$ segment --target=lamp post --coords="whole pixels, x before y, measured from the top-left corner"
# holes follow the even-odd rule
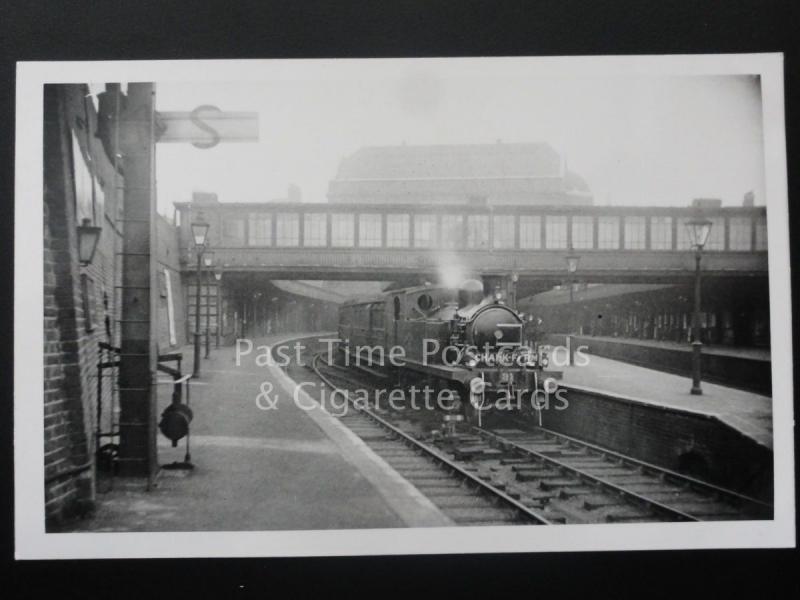
[[[686,226],[691,244],[695,249],[694,307],[692,323],[692,380],[691,395],[702,395],[701,380],[701,354],[702,342],[700,338],[701,286],[701,261],[703,249],[708,239],[712,224],[710,220],[699,217],[687,221]]]
[[[202,264],[203,251],[205,251],[206,241],[209,225],[203,218],[201,213],[196,220],[191,223],[191,227],[197,258],[196,281],[196,308],[194,338],[194,354],[193,377],[198,377],[200,372],[200,364],[201,358],[200,339],[201,286]]]
[[[567,340],[569,355],[569,363],[571,367],[574,363],[574,351],[571,336],[575,329],[574,324],[574,282],[580,259],[580,256],[575,253],[570,246],[569,253],[565,258],[567,265],[567,269],[569,276],[568,285],[569,283],[569,302],[570,324],[570,334]]]
[[[205,315],[205,354],[204,358],[208,359],[210,356],[210,308],[211,288],[210,284],[211,272],[211,268],[213,265],[214,252],[210,251],[205,251],[203,261],[206,268],[205,273],[206,306]]]
[[[215,347],[218,349],[220,345],[220,329],[221,323],[220,319],[221,315],[221,290],[220,283],[222,278],[223,272],[221,267],[219,267],[214,270],[214,276],[218,286],[216,297],[216,330],[215,332],[216,336]]]

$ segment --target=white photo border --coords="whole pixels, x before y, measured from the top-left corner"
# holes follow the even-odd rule
[[[715,55],[389,59],[119,61],[98,62],[26,62],[17,64],[16,116],[14,410],[15,456],[15,550],[17,559],[314,556],[622,550],[795,547],[792,344],[787,175],[782,54],[727,54]],[[389,63],[445,62],[455,71],[529,69],[531,76],[591,76],[718,75],[761,75],[768,237],[774,443],[774,521],[643,524],[565,525],[554,527],[504,527],[232,532],[45,533],[44,507],[43,356],[43,237],[43,84],[48,83],[157,81],[255,81],[288,76],[294,79],[313,76],[357,79],[384,70]]]

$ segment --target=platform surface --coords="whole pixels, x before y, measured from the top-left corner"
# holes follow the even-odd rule
[[[771,361],[771,353],[769,348],[747,347],[703,344],[703,353],[751,360],[766,361]],[[592,340],[614,342],[625,344],[646,346],[686,352],[692,352],[691,344],[664,340],[655,340],[621,337],[599,336],[587,336],[575,336]]]
[[[155,490],[145,491],[143,480],[115,478],[110,492],[108,480],[98,481],[98,509],[94,517],[79,524],[76,531],[237,531],[372,528],[446,525],[446,518],[420,495],[403,497],[409,490],[385,474],[360,441],[332,417],[320,409],[313,414],[298,407],[284,387],[292,381],[267,367],[255,365],[256,350],[236,367],[233,346],[213,349],[211,358],[203,361],[201,374],[191,391],[191,407],[194,413],[190,442],[193,471],[160,471]],[[185,439],[175,448],[159,433],[159,461],[161,465],[184,459]],[[276,409],[262,410],[255,403],[265,381],[278,399]],[[170,400],[171,385],[160,385],[159,414]],[[191,372],[192,348],[184,348],[184,373]],[[253,341],[258,344],[272,344],[289,336],[283,335]]]
[[[570,385],[634,399],[645,403],[712,415],[764,446],[772,448],[772,398],[730,387],[702,382],[703,395],[691,395],[691,378],[633,365],[623,362],[593,355],[586,355],[590,363],[585,366],[568,366],[563,368],[563,384]]]

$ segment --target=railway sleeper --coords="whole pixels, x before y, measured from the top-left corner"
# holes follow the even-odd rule
[[[624,474],[604,474],[603,480],[621,487],[626,487],[630,484],[648,484],[652,483],[656,485],[664,485],[658,478],[643,476],[638,473],[626,473]]]
[[[555,490],[562,488],[581,488],[588,489],[585,483],[579,479],[559,479],[556,478],[548,480],[541,480],[538,484],[539,488],[546,491]]]
[[[627,477],[631,476],[639,478],[645,477],[639,473],[626,468],[612,465],[597,466],[591,467],[579,467],[576,465],[571,464],[568,466],[577,468],[591,475],[602,476],[602,478],[621,477]],[[648,478],[650,481],[652,478]]]
[[[406,478],[410,479],[435,475],[442,477],[446,476],[441,469],[434,466],[411,466],[391,465],[395,470]]]
[[[609,523],[632,522],[652,522],[655,516],[654,514],[631,508],[617,508],[605,515],[604,520]]]
[[[437,506],[445,510],[461,508],[470,508],[474,507],[481,508],[485,508],[487,503],[485,498],[471,494],[462,495],[434,496],[431,498]]]
[[[618,472],[621,473],[632,473],[631,469],[627,469],[618,465],[611,464],[604,462],[596,462],[588,463],[583,461],[577,462],[579,461],[564,460],[563,464],[569,468],[576,469],[590,473],[594,471],[605,473],[612,470],[625,469]]]
[[[456,495],[472,495],[474,493],[458,485],[451,487],[443,485],[436,485],[432,484],[430,485],[421,485],[415,486],[427,497],[433,499],[440,497],[452,497]]]
[[[542,469],[540,470],[525,470],[516,472],[516,480],[522,482],[533,482],[548,478],[556,478],[561,477],[561,474],[549,469]]]
[[[530,437],[530,435],[523,431],[518,429],[493,429],[492,433],[500,437],[507,438],[516,438],[522,436]]]
[[[505,457],[500,459],[500,465],[507,466],[514,465],[518,465],[533,464],[529,458],[525,457]]]
[[[711,517],[716,516],[721,518],[725,518],[733,516],[743,516],[741,511],[731,506],[723,504],[698,504],[691,502],[670,502],[669,506],[677,509],[697,517]]]
[[[574,450],[562,448],[557,449],[539,451],[539,453],[545,456],[556,458],[583,457],[585,456],[585,451],[581,450]]]
[[[397,471],[406,479],[416,486],[428,484],[437,486],[442,485],[446,482],[451,480],[451,476],[442,470],[435,470],[426,471],[410,472],[403,474],[401,470]],[[461,485],[461,479],[452,479],[452,481],[458,485]]]
[[[460,523],[466,523],[483,521],[488,519],[495,520],[501,520],[509,522],[519,522],[522,518],[516,515],[514,511],[507,509],[492,507],[454,507],[445,511],[448,516]]]
[[[611,507],[622,506],[626,505],[628,503],[620,498],[622,497],[617,497],[601,495],[594,495],[590,494],[583,498],[583,508],[588,511]]]
[[[705,496],[692,492],[688,492],[682,489],[671,489],[655,490],[648,493],[648,497],[659,500],[670,502],[674,501],[679,502],[689,502],[699,504],[706,504],[718,502],[720,501],[712,496]]]

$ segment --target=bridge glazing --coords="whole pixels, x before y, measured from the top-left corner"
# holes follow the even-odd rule
[[[209,233],[218,261],[228,269],[265,270],[308,277],[309,273],[371,271],[389,274],[436,270],[444,261],[458,262],[464,268],[487,273],[517,272],[522,275],[551,275],[564,272],[564,255],[570,248],[582,255],[580,270],[599,280],[661,279],[688,276],[694,267],[686,222],[697,215],[696,209],[677,207],[557,207],[525,206],[479,207],[467,205],[436,208],[416,205],[396,205],[388,206],[279,203],[198,205],[178,203],[179,222],[187,224],[200,213],[212,224]],[[704,210],[702,214],[713,222],[703,264],[710,275],[766,275],[767,224],[765,207],[727,207]],[[181,227],[182,257],[191,265],[192,249],[188,227]]]

